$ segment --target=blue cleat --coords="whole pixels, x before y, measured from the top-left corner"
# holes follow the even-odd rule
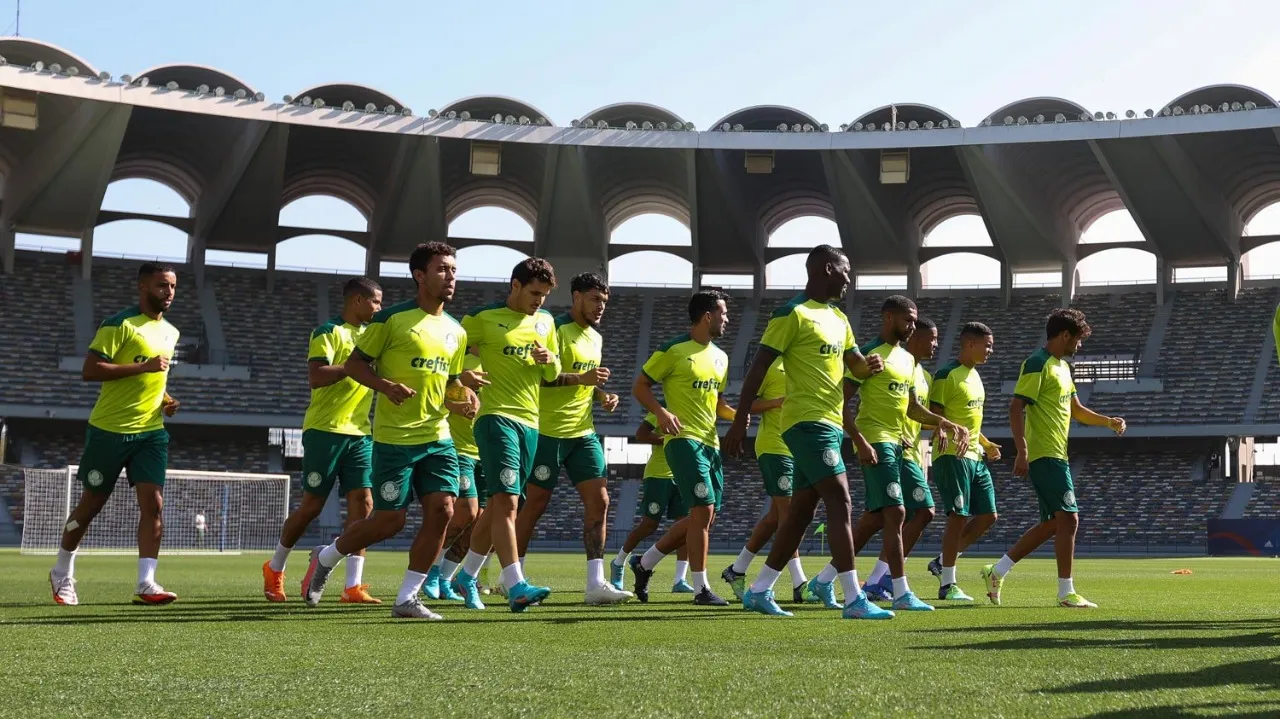
[[[510,610],[514,613],[524,612],[530,605],[542,603],[551,593],[550,588],[534,586],[523,580],[508,590],[508,602]]]
[[[452,588],[456,593],[460,594],[466,609],[482,610],[487,608],[480,598],[481,594],[476,579],[460,569],[451,582]]]
[[[464,595],[454,589],[452,581],[447,579],[442,575],[438,584],[440,599],[442,600],[460,602],[465,601]]]
[[[625,565],[620,565],[610,560],[609,566],[610,570],[610,577],[609,582],[616,590],[625,590],[624,583],[624,577]]]
[[[892,592],[892,587],[887,587],[881,582],[875,583],[864,583],[862,586],[863,593],[872,601],[891,601],[893,597]]]
[[[432,600],[439,600],[441,595],[439,589],[442,579],[439,566],[432,566],[429,571],[422,587],[422,593]]]
[[[891,611],[880,608],[869,601],[865,594],[861,594],[845,606],[842,613],[842,618],[851,619],[885,620],[894,618],[895,614]]]
[[[742,603],[745,610],[752,611],[769,616],[792,617],[793,613],[782,609],[775,600],[773,591],[755,592],[748,589],[744,592]]]
[[[898,611],[934,611],[934,607],[919,600],[913,592],[907,591],[904,595],[894,600],[892,605],[892,609]]]
[[[695,594],[696,590],[685,580],[681,580],[673,584],[672,593],[677,594]]]
[[[815,575],[808,583],[808,587],[811,593],[822,603],[825,608],[832,609],[840,609],[841,605],[837,601],[833,582],[820,582]]]

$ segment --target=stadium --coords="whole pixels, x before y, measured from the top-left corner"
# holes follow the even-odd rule
[[[1012,102],[970,127],[928,104],[893,104],[832,124],[780,105],[744,108],[698,130],[671,110],[639,103],[612,104],[563,121],[511,97],[471,97],[422,113],[369,86],[328,84],[276,99],[215,68],[173,64],[115,77],[68,51],[31,39],[0,39],[0,317],[0,409],[4,430],[0,501],[0,543],[24,548],[4,558],[32,591],[4,598],[23,631],[57,629],[43,580],[51,554],[75,488],[66,466],[76,464],[97,387],[79,381],[80,364],[99,321],[133,302],[139,260],[94,255],[94,231],[113,222],[144,220],[167,225],[188,236],[170,321],[183,332],[167,386],[183,408],[169,423],[171,473],[231,473],[212,490],[167,496],[165,560],[175,586],[210,573],[226,580],[173,607],[179,617],[270,621],[304,647],[308,619],[299,608],[265,620],[250,554],[274,548],[280,522],[303,492],[298,434],[307,404],[306,337],[341,307],[345,276],[277,267],[276,246],[314,230],[280,224],[280,208],[306,196],[327,195],[352,204],[368,222],[367,231],[329,230],[365,248],[365,274],[378,278],[390,302],[413,297],[414,280],[385,270],[427,240],[465,249],[491,245],[550,260],[562,279],[589,270],[609,275],[635,252],[666,252],[692,268],[692,287],[615,285],[604,324],[604,360],[622,404],[594,417],[609,456],[608,548],[613,552],[640,518],[640,480],[648,448],[630,443],[645,412],[627,391],[651,352],[688,328],[684,306],[692,288],[724,284],[734,318],[718,345],[728,354],[732,404],[769,316],[797,292],[768,285],[770,265],[809,251],[768,242],[785,223],[810,216],[832,221],[857,276],[843,307],[858,338],[876,336],[884,297],[904,293],[939,326],[938,365],[954,356],[962,323],[981,320],[994,331],[997,352],[982,370],[987,389],[983,434],[1012,450],[1007,410],[1022,361],[1043,343],[1045,315],[1062,306],[1085,311],[1094,333],[1072,365],[1082,403],[1129,422],[1123,439],[1099,428],[1073,427],[1071,469],[1083,507],[1078,552],[1100,588],[1135,575],[1168,585],[1170,571],[1190,566],[1202,587],[1159,590],[1193,605],[1242,592],[1242,606],[1207,618],[1170,615],[1060,617],[1028,600],[1016,618],[978,620],[992,636],[965,637],[977,608],[910,626],[962,654],[1010,649],[978,673],[987,678],[1054,649],[1117,664],[1072,678],[1080,692],[1151,692],[1131,701],[1110,695],[1098,708],[1173,716],[1181,704],[1280,712],[1274,595],[1280,539],[1280,469],[1259,448],[1280,438],[1280,374],[1270,322],[1280,299],[1280,281],[1248,273],[1249,253],[1280,238],[1246,232],[1249,222],[1280,198],[1280,105],[1263,91],[1232,84],[1197,88],[1145,113],[1121,118],[1049,96]],[[583,533],[580,504],[559,491],[532,544],[558,591],[541,624],[464,619],[489,643],[507,633],[534,649],[553,632],[600,633],[612,618],[642,626],[646,607],[593,612],[573,602]],[[795,635],[755,629],[740,612],[708,631],[701,615],[673,597],[650,632],[618,639],[669,654],[663,681],[678,681],[677,661],[706,659],[706,650],[655,641],[651,633],[692,630],[766,636],[783,652],[816,652],[813,682],[859,671],[816,612]],[[596,662],[615,677],[648,681],[615,655],[569,646],[550,650],[545,671],[561,684],[532,699],[536,715],[577,715],[614,707],[584,679],[560,677],[571,662]],[[713,551],[736,552],[768,504],[754,461],[726,459],[726,501],[711,536]],[[997,556],[1036,520],[1036,497],[1005,461],[992,463],[1001,519],[970,553]],[[101,208],[109,184],[140,179],[166,185],[191,208],[186,218]],[[1154,282],[1100,285],[1081,282],[1081,265],[1113,250],[1139,250],[1155,257]],[[533,243],[451,236],[453,220],[481,206],[507,209],[533,227]],[[928,266],[957,253],[983,256],[999,266],[997,286],[941,287],[927,283]],[[664,215],[688,227],[688,247],[612,243],[615,228],[648,213]],[[136,512],[126,495],[85,549],[129,553]],[[1125,654],[1146,646],[1243,652],[1231,664],[1161,668],[1161,658]],[[925,240],[942,223],[963,216],[981,217],[990,246],[936,246]],[[1080,239],[1099,218],[1123,209],[1134,219],[1140,240],[1090,245]],[[88,617],[145,644],[161,627],[161,611],[127,631],[128,611],[100,609]],[[461,282],[451,312],[503,299],[506,282]],[[1081,715],[1055,696],[1000,705],[997,714]],[[328,542],[342,527],[344,504],[332,500],[299,546]],[[909,573],[924,587],[924,559],[940,547],[942,522],[936,521],[909,561]],[[384,567],[389,588],[419,516],[370,566]],[[806,696],[754,707],[751,714],[825,713]],[[77,249],[59,253],[20,248],[21,233],[71,239]],[[219,265],[208,257],[219,251],[262,255],[261,269]],[[249,694],[214,711],[188,704],[178,713],[245,713],[264,697]],[[101,569],[83,588],[96,604],[113,602]],[[343,642],[342,613],[325,608],[323,638]],[[821,566],[825,539],[815,532],[803,544],[806,565]],[[858,627],[860,641],[913,642],[912,636]],[[230,498],[242,475],[271,486],[252,497]],[[1026,570],[1028,586],[1053,582],[1048,561]],[[389,655],[371,691],[394,692]],[[556,312],[569,304],[566,282],[547,303]],[[241,664],[218,681],[251,680],[252,669]],[[1143,591],[1138,584],[1113,591],[1118,606]],[[706,691],[728,692],[731,674],[709,679]],[[1072,644],[1070,625],[1102,635]],[[389,640],[383,611],[368,635]],[[1206,677],[1235,672],[1237,684],[1215,685]],[[72,712],[94,712],[105,695],[97,694]],[[210,537],[195,529],[195,514],[210,516]],[[32,301],[57,311],[31,322]],[[326,664],[309,656],[298,671],[319,671]],[[765,663],[743,668],[769,684]],[[126,558],[100,560],[127,575]],[[949,674],[939,688],[972,686]],[[1256,597],[1272,601],[1270,616],[1257,612]],[[707,712],[736,711],[713,701]]]

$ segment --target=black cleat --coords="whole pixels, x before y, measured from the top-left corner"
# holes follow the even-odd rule
[[[703,587],[695,596],[693,600],[693,605],[704,606],[729,606],[728,602],[714,593],[709,587]]]
[[[643,568],[641,564],[641,557],[638,555],[633,555],[629,561],[630,568],[635,576],[634,592],[637,599],[642,603],[648,603],[648,587],[654,573],[653,570]]]

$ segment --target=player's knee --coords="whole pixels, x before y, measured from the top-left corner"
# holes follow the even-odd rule
[[[998,520],[998,514],[994,512],[984,516],[984,523],[988,528],[994,525]]]
[[[916,510],[912,517],[913,520],[918,522],[922,525],[927,525],[931,523],[936,516],[935,510],[931,507],[924,507]]]
[[[1077,513],[1071,512],[1058,512],[1056,517],[1057,525],[1060,531],[1069,531],[1074,533],[1078,529],[1079,523],[1079,518]]]
[[[472,502],[463,501],[453,503],[453,512],[451,522],[455,525],[462,526],[466,526],[474,522],[477,515],[477,509]]]

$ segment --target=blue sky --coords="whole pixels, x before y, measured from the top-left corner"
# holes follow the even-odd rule
[[[891,101],[933,104],[971,125],[1008,102],[1036,95],[1060,96],[1101,111],[1157,109],[1185,91],[1212,83],[1242,83],[1280,94],[1280,43],[1255,29],[1280,26],[1280,2],[1203,3],[1186,0],[1047,3],[1029,2],[762,2],[644,3],[538,2],[435,3],[335,2],[106,3],[70,1],[24,4],[21,33],[59,45],[116,75],[174,62],[210,65],[235,75],[273,99],[327,82],[359,82],[384,90],[420,113],[472,94],[508,94],[536,106],[560,125],[613,101],[643,101],[661,105],[705,128],[735,109],[756,104],[792,105],[835,127]],[[148,223],[116,223],[98,230],[96,245],[105,252],[137,251],[139,243],[161,255],[180,254],[182,238]],[[359,266],[360,251],[327,238],[305,238],[280,249],[280,265]],[[362,218],[336,201],[313,197],[285,209],[283,223],[363,229]],[[187,214],[180,201],[146,183],[130,182],[111,187],[106,206]],[[527,225],[484,209],[459,220],[452,230],[460,236],[532,237]],[[665,218],[638,218],[615,232],[615,241],[687,242],[687,230]],[[804,246],[831,239],[834,226],[808,218],[780,229],[774,242]],[[940,228],[930,242],[972,243],[986,240],[980,223],[963,217]],[[989,269],[975,261],[955,260],[930,268],[930,282],[941,284]],[[1099,222],[1096,240],[1137,231],[1122,215]],[[1280,252],[1255,257],[1254,274],[1280,274]],[[463,256],[463,275],[470,266],[502,255],[476,249]],[[637,263],[627,281],[654,275],[652,263]],[[14,2],[0,2],[0,26],[11,25]],[[790,273],[784,265],[772,279],[785,284]],[[55,245],[53,240],[25,238],[27,243]],[[1110,277],[1095,266],[1093,280]]]

